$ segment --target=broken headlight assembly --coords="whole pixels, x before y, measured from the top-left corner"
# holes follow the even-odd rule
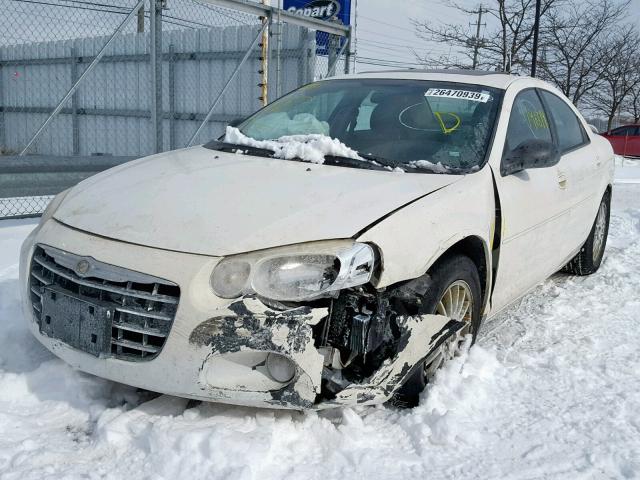
[[[279,248],[229,257],[222,260],[214,269],[211,276],[211,286],[215,294],[223,298],[236,298],[244,294],[254,293],[267,299],[295,302],[314,299],[334,294],[343,289],[368,283],[373,276],[376,256],[372,246],[364,243],[338,241]]]

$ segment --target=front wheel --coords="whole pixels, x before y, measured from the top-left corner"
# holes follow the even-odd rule
[[[596,272],[600,266],[603,258],[609,229],[611,193],[607,191],[601,200],[596,218],[586,242],[576,256],[567,264],[563,270],[569,273],[582,276],[591,274]]]
[[[457,354],[467,335],[471,335],[474,342],[480,326],[482,302],[481,297],[481,288],[478,270],[471,259],[463,255],[452,255],[438,262],[428,274],[431,281],[429,287],[420,300],[426,313],[443,315],[454,320],[464,322],[465,326],[455,335],[434,351],[423,361],[415,367],[391,399],[391,404],[400,407],[412,407],[418,404],[420,394],[442,366]],[[428,347],[428,339],[425,339],[425,354]]]

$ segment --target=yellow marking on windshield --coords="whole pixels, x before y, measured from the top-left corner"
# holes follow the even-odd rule
[[[456,130],[461,124],[461,120],[459,116],[451,112],[443,112],[433,111],[434,115],[437,119],[439,123],[444,134],[449,134]],[[441,115],[448,115],[454,118],[456,123],[452,127],[447,127]]]

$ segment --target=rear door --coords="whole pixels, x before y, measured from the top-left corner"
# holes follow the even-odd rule
[[[570,203],[571,213],[567,220],[562,236],[567,243],[559,248],[568,256],[572,256],[585,241],[592,226],[600,200],[602,179],[606,172],[606,166],[604,160],[599,157],[573,107],[564,99],[549,91],[540,89],[540,94],[555,132],[556,141],[561,154],[560,165],[566,178],[562,187],[565,195]]]
[[[529,169],[504,177],[500,172],[493,172],[501,204],[502,226],[499,260],[494,291],[492,298],[492,310],[497,311],[526,292],[558,269],[567,254],[565,246],[566,224],[570,214],[570,201],[564,187],[568,175],[561,163],[552,167]],[[541,100],[535,89],[529,88],[521,91],[514,97],[508,124],[504,149],[505,154],[525,141],[531,139],[554,141],[554,133]]]
[[[629,136],[633,134],[633,127],[629,126],[624,126],[615,129],[607,133],[605,136],[609,141],[611,143],[615,153],[619,155],[625,155],[629,138]]]
[[[626,156],[635,157],[640,157],[640,126],[635,126],[631,134],[627,138],[625,153]]]

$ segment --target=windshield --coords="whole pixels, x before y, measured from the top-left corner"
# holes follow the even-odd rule
[[[501,96],[501,91],[486,86],[432,81],[376,79],[344,79],[323,81],[307,85],[273,102],[240,124],[237,129],[244,135],[259,141],[279,139],[284,136],[301,135],[319,135],[336,139],[361,155],[380,160],[383,165],[402,168],[407,171],[424,167],[442,173],[457,173],[477,170],[484,162]]]

